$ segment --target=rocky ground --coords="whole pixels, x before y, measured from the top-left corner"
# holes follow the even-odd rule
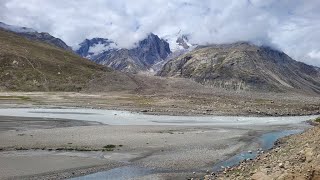
[[[320,180],[320,128],[319,123],[315,123],[316,125],[314,128],[310,129],[303,133],[280,139],[272,150],[259,156],[254,161],[244,162],[235,168],[226,169],[218,175],[207,175],[203,178],[207,180],[216,179],[235,179],[269,180],[273,179],[278,180]]]
[[[263,93],[243,91],[229,91],[200,85],[194,82],[183,79],[168,79],[153,77],[150,79],[141,76],[139,87],[144,87],[133,91],[106,91],[93,87],[91,88],[100,91],[95,93],[93,90],[78,93],[74,92],[0,92],[0,108],[11,107],[31,107],[29,106],[49,107],[56,106],[79,107],[101,109],[111,109],[141,112],[149,114],[189,115],[215,115],[256,116],[277,116],[320,114],[320,96],[313,94],[285,93]]]

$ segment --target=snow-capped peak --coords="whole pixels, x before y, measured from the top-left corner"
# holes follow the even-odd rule
[[[171,51],[173,52],[177,51],[186,50],[194,46],[189,41],[189,35],[183,34],[181,33],[181,29],[178,33],[173,34],[164,36],[163,39],[164,39],[169,43]]]

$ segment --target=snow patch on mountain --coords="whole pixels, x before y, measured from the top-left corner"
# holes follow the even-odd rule
[[[120,49],[116,43],[111,40],[103,38],[93,38],[91,39],[87,39],[83,41],[75,51],[78,54],[83,57],[90,59],[94,58],[94,56],[96,56],[108,51]]]
[[[114,50],[119,49],[119,48],[116,43],[112,42],[111,42],[107,44],[105,44],[100,42],[97,44],[93,44],[93,45],[89,47],[88,54],[90,54],[86,57],[89,58],[93,56],[97,55],[110,50]]]
[[[162,38],[164,39],[169,43],[171,51],[173,52],[187,50],[190,48],[196,46],[189,42],[189,35],[184,34],[180,31],[177,33],[171,34],[163,36]]]

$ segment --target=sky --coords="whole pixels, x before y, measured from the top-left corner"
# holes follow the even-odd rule
[[[86,38],[101,37],[111,39],[123,48],[133,47],[136,42],[145,38],[150,32],[163,37],[180,33],[189,35],[191,43],[203,45],[207,44],[230,43],[240,41],[248,41],[258,45],[270,46],[286,53],[295,59],[313,65],[320,66],[320,0],[200,0],[22,0],[0,0],[0,21],[8,24],[29,27],[42,32],[48,32],[54,36],[58,37],[74,48]]]

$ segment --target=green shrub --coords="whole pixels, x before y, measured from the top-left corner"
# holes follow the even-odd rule
[[[112,149],[116,147],[116,145],[115,145],[110,144],[105,146],[102,148],[108,149]]]

